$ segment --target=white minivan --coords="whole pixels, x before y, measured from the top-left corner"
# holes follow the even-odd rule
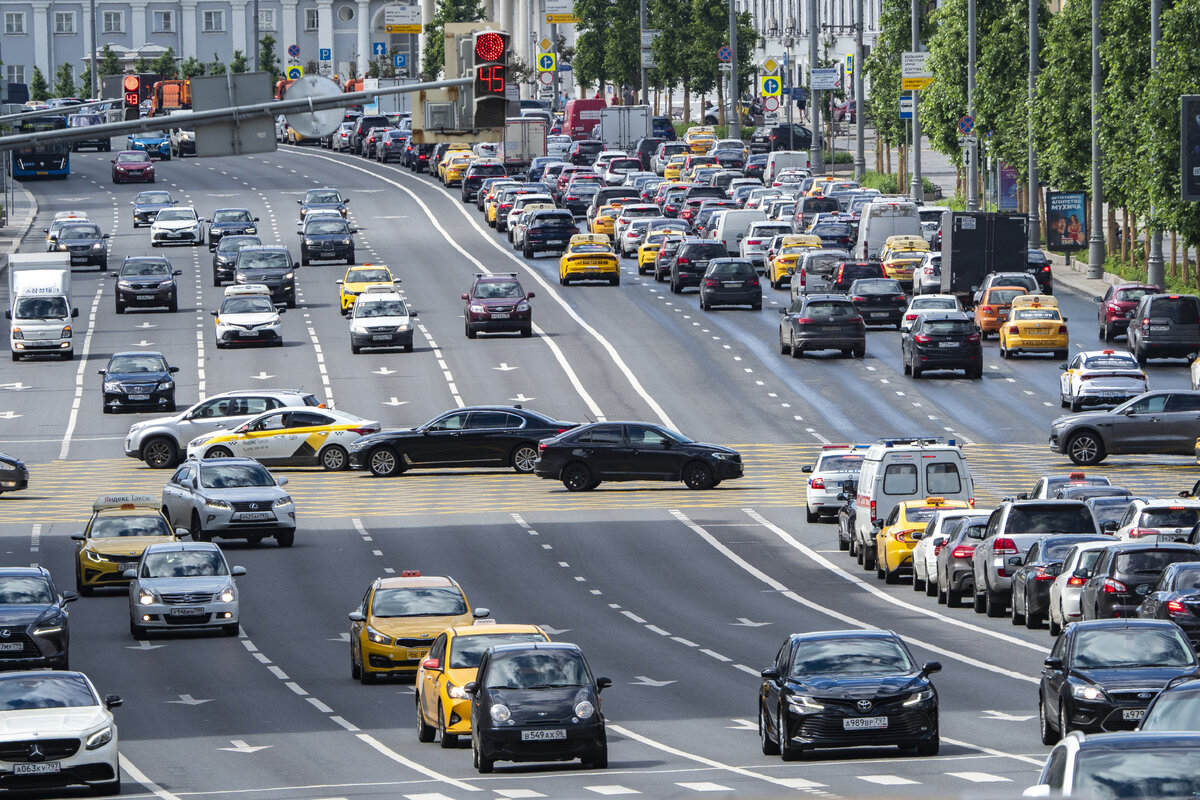
[[[741,254],[741,245],[752,224],[758,222],[766,222],[768,218],[766,213],[763,209],[749,210],[738,209],[725,212],[713,228],[713,237],[716,241],[724,243],[730,256],[737,256]]]
[[[882,198],[872,202],[863,208],[861,215],[858,236],[852,252],[856,258],[866,260],[877,260],[884,244],[889,236],[900,235],[922,236],[921,224],[916,204],[906,199],[892,198]]]
[[[782,150],[772,152],[768,157],[763,177],[764,184],[770,187],[782,169],[794,168],[811,169],[810,156],[808,151]]]
[[[855,551],[873,562],[876,551],[875,533],[878,526],[900,502],[935,497],[974,504],[973,480],[965,458],[955,441],[938,438],[883,439],[870,446],[866,451],[857,481],[855,535]]]

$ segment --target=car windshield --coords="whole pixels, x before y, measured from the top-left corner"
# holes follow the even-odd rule
[[[1195,664],[1195,657],[1179,629],[1152,627],[1111,628],[1087,630],[1077,633],[1071,666],[1078,669],[1103,669],[1149,667],[1185,667]]]
[[[0,578],[0,605],[21,605],[26,604],[43,605],[55,602],[55,597],[49,582],[45,578],[34,576],[17,576]]]
[[[586,686],[589,682],[588,672],[579,653],[572,651],[538,650],[494,656],[488,669],[486,687],[490,689],[530,689]]]
[[[120,515],[97,516],[92,523],[89,532],[90,538],[106,538],[156,536],[169,536],[174,535],[166,519],[160,514],[134,516],[136,515]]]
[[[522,297],[523,293],[519,284],[514,281],[481,281],[475,285],[474,297],[481,299],[496,299],[500,298],[509,299]]]
[[[239,296],[226,298],[223,302],[219,313],[228,315],[237,314],[252,314],[271,313],[275,312],[275,308],[268,296],[264,295],[252,295],[250,296]]]
[[[313,204],[317,203],[328,204],[336,204],[341,202],[341,197],[339,193],[335,191],[322,191],[314,190],[307,193],[305,199],[305,204]]]
[[[96,697],[85,679],[80,675],[68,673],[62,674],[41,674],[15,673],[0,678],[0,711],[12,711],[59,708],[77,708],[97,705]]]
[[[1190,529],[1200,521],[1200,507],[1147,507],[1143,509],[1139,527],[1152,528],[1183,528]]]
[[[166,371],[166,364],[162,356],[152,355],[124,355],[122,356],[114,356],[110,361],[107,368],[108,373],[150,373]]]
[[[826,639],[801,642],[793,656],[790,677],[803,678],[812,676],[859,677],[887,676],[915,671],[912,662],[900,644],[892,639],[880,637]]]
[[[127,262],[122,266],[121,273],[122,276],[129,276],[133,275],[142,276],[155,276],[170,275],[171,272],[169,263],[155,260],[132,260]]]
[[[572,216],[567,212],[561,212],[545,213],[539,212],[534,219],[533,222],[537,224],[573,224],[574,220]]]
[[[1115,569],[1118,574],[1157,575],[1170,564],[1180,562],[1187,562],[1200,560],[1200,554],[1193,551],[1165,550],[1148,550],[1117,554]]]
[[[166,192],[143,192],[138,194],[134,202],[139,205],[164,204],[168,204],[172,202],[171,196]]]
[[[1064,534],[1096,532],[1092,516],[1086,506],[1072,504],[1052,504],[1029,506],[1014,506],[1010,510],[1005,530],[1012,533],[1055,533]]]
[[[70,225],[62,228],[59,234],[59,240],[88,240],[99,239],[101,235],[99,228],[91,225]]]
[[[718,262],[710,265],[707,275],[722,278],[736,278],[740,279],[757,276],[756,269],[748,262]]]
[[[143,152],[123,152],[117,154],[116,163],[143,163],[151,161],[149,155]]]
[[[912,302],[910,308],[914,310],[925,309],[943,309],[950,310],[957,309],[957,301],[953,298],[917,297]]]
[[[267,469],[257,464],[204,464],[200,470],[200,485],[205,488],[231,488],[276,486],[276,481]]]
[[[602,253],[607,254],[612,252],[610,246],[599,244],[580,244],[571,246],[570,251],[571,254],[598,254]]]
[[[1098,525],[1107,522],[1120,520],[1129,504],[1131,498],[1124,496],[1115,497],[1097,498],[1089,500],[1088,504]]]
[[[362,318],[395,317],[408,316],[408,310],[403,300],[398,299],[360,302],[355,306],[355,317]]]
[[[1098,800],[1126,800],[1192,798],[1200,794],[1200,750],[1191,741],[1185,745],[1150,748],[1081,750],[1076,756],[1073,795]]]
[[[224,559],[219,552],[210,550],[202,551],[186,551],[157,552],[146,554],[142,562],[140,578],[177,578],[223,576],[229,573]]]
[[[218,248],[218,252],[235,252],[247,246],[255,246],[263,244],[258,236],[226,236],[221,239]]]
[[[457,588],[450,586],[429,587],[381,588],[375,592],[372,603],[372,615],[378,617],[454,616],[467,614],[467,604],[462,594]]]
[[[191,221],[196,219],[194,211],[187,209],[163,209],[158,214],[156,218],[157,222],[168,221]]]
[[[35,319],[66,318],[68,314],[66,300],[62,297],[21,297],[17,303],[15,318],[20,319]]]
[[[249,211],[245,210],[219,210],[213,213],[212,223],[248,222],[252,222],[252,217]]]
[[[290,260],[288,254],[283,252],[243,252],[239,254],[238,267],[242,269],[265,270],[286,270],[290,268]]]
[[[156,130],[133,135],[135,139],[163,139],[167,138],[167,132],[160,130]]]
[[[451,642],[449,657],[449,669],[477,669],[485,652],[489,647],[511,644],[548,641],[544,635],[533,632],[525,633],[475,634],[456,636]]]
[[[348,224],[338,218],[327,218],[319,217],[306,225],[305,234],[311,235],[349,234]]]
[[[350,270],[345,279],[345,283],[392,283],[392,277],[387,270],[380,268],[360,268]]]
[[[1085,359],[1083,366],[1087,369],[1114,370],[1126,370],[1141,371],[1136,359],[1131,356],[1125,356],[1117,354],[1090,357]]]
[[[946,320],[926,320],[923,327],[923,333],[939,335],[966,335],[972,333],[974,326],[970,320]]]

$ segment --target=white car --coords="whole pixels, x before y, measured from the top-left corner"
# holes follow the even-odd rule
[[[367,287],[356,299],[350,314],[350,324],[351,352],[358,355],[364,347],[402,348],[406,352],[412,352],[414,344],[414,329],[413,318],[416,314],[407,305],[404,299],[393,286],[377,285]]]
[[[1065,556],[1059,571],[1049,590],[1048,628],[1051,636],[1056,637],[1067,624],[1078,621],[1082,619],[1080,600],[1086,579],[1075,574],[1081,570],[1087,572],[1094,565],[1102,550],[1118,540],[1114,538],[1113,542],[1097,541],[1085,541],[1072,546]]]
[[[326,408],[286,408],[273,410],[257,416],[237,427],[199,436],[188,443],[188,459],[251,458],[267,466],[320,466],[329,471],[345,470],[349,465],[348,454],[350,446],[360,438],[379,431],[381,423],[344,412]]]
[[[937,294],[941,292],[941,251],[923,253],[921,263],[914,268],[913,279],[913,295]]]
[[[637,203],[623,206],[614,223],[614,234],[613,241],[623,255],[629,255],[636,252],[637,247],[640,246],[640,239],[633,242],[626,243],[623,237],[625,230],[634,219],[652,219],[662,217],[662,211],[657,205]],[[630,243],[632,247],[626,247]]]
[[[101,699],[91,681],[81,672],[40,670],[9,672],[0,675],[0,749],[3,753],[5,783],[27,781],[39,787],[86,785],[98,794],[115,795],[121,792],[117,727],[110,709],[122,705],[122,698],[110,694]]]
[[[928,523],[913,551],[912,559],[914,576],[913,583],[914,591],[924,591],[927,596],[936,596],[938,587],[937,576],[937,556],[947,539],[945,532],[949,521],[963,517],[977,516],[982,512],[977,509],[945,509],[937,512],[933,520]]]
[[[1131,541],[1166,542],[1185,541],[1193,528],[1200,520],[1200,500],[1175,498],[1161,499],[1144,499],[1138,498],[1131,501],[1117,527],[1115,534],[1119,539]]]
[[[356,126],[356,122],[352,121],[348,122],[342,122],[337,130],[332,134],[331,143],[331,148],[340,152],[348,150],[349,148],[350,137]]]
[[[1060,366],[1060,404],[1074,412],[1086,405],[1117,405],[1142,394],[1149,390],[1147,375],[1131,353],[1109,350],[1078,352],[1069,362]]]
[[[244,284],[226,287],[220,309],[211,313],[215,318],[215,342],[218,349],[223,349],[231,344],[268,343],[278,347],[283,345],[280,315],[287,309],[278,307],[272,301],[269,288],[260,284]]]
[[[151,245],[155,247],[171,244],[199,245],[205,242],[204,227],[204,219],[199,217],[193,207],[176,206],[171,208],[165,208],[158,213],[150,227]]]
[[[152,544],[145,548],[136,569],[127,571],[125,576],[130,578],[129,591],[130,631],[135,640],[146,639],[150,630],[173,630],[216,627],[226,636],[237,636],[239,629],[239,605],[237,589],[233,577],[245,575],[245,569],[239,566],[229,567],[221,550],[214,543],[201,541]]]
[[[620,186],[624,184],[627,175],[641,171],[641,163],[639,159],[634,157],[613,157],[606,162],[603,174],[604,183],[609,186]]]
[[[287,132],[289,127],[284,116],[282,115],[275,116],[275,138],[278,143],[285,143],[289,137]]]
[[[571,147],[573,140],[570,136],[560,135],[547,136],[547,155],[559,158],[564,160]]]
[[[913,297],[901,320],[901,331],[909,331],[915,322],[923,313],[931,311],[961,311],[962,309],[957,296],[937,294]]]
[[[592,166],[594,173],[603,177],[607,170],[608,162],[616,158],[625,158],[630,155],[622,150],[603,150],[598,154],[596,159]]]
[[[806,516],[809,523],[818,522],[821,514],[836,513],[843,503],[838,498],[845,481],[857,479],[867,445],[824,445],[815,464],[803,466],[802,472],[810,475],[806,487]]]

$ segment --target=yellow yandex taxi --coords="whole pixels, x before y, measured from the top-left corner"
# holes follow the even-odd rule
[[[415,676],[419,664],[427,656],[436,636],[447,628],[470,625],[474,619],[487,617],[490,612],[484,608],[472,609],[458,584],[452,578],[441,576],[422,576],[418,570],[405,570],[400,577],[377,578],[368,589],[359,607],[348,615],[350,622],[351,676],[365,684],[382,675]]]
[[[473,154],[469,146],[462,144],[451,144],[437,165],[437,175],[440,180],[444,180],[445,170],[453,158]]]
[[[901,573],[912,573],[912,552],[919,541],[913,534],[922,534],[939,510],[969,508],[968,502],[953,500],[948,501],[941,497],[927,497],[923,500],[905,501],[898,504],[889,515],[876,535],[876,563],[877,575],[889,584],[897,583]]]
[[[114,494],[97,497],[92,506],[93,513],[84,531],[70,537],[76,541],[76,588],[80,595],[91,596],[97,587],[128,586],[129,580],[122,575],[127,570],[136,569],[145,548],[151,544],[177,541],[177,535],[161,511],[161,498],[153,495]]]
[[[880,253],[880,258],[885,276],[897,280],[907,288],[911,288],[915,268],[920,265],[925,253],[929,252],[929,244],[920,236],[890,236],[886,241]]]
[[[483,208],[485,216],[485,220],[490,223],[495,220],[496,212],[496,199],[502,189],[520,184],[516,181],[498,181],[490,187],[483,197]]]
[[[612,237],[614,232],[615,221],[620,212],[620,206],[615,204],[608,204],[601,208],[597,212],[590,225],[590,232],[593,234],[602,234],[608,237]]]
[[[609,236],[602,234],[576,234],[571,238],[563,255],[560,260],[560,284],[565,286],[576,280],[607,280],[612,285],[618,285],[620,281],[619,264],[618,259],[611,246]]]
[[[898,253],[908,253],[913,251],[928,252],[930,248],[928,243],[922,236],[906,235],[894,235],[887,238],[880,252],[880,259],[884,260]]]
[[[366,263],[360,266],[353,266],[347,269],[344,277],[336,282],[339,287],[341,313],[345,315],[349,314],[357,297],[365,291],[368,286],[381,285],[391,286],[398,282],[392,275],[387,267]]]
[[[785,237],[781,243],[780,248],[768,265],[767,276],[772,287],[778,289],[790,280],[800,256],[805,251],[811,249],[821,249],[822,241],[819,236],[808,234],[797,234]]]
[[[637,262],[639,274],[653,270],[657,255],[665,239],[669,236],[680,236],[682,232],[678,230],[667,229],[662,231],[648,234],[638,249]]]
[[[1051,352],[1058,358],[1065,358],[1068,353],[1069,336],[1065,318],[1061,316],[1056,298],[1050,295],[1029,294],[1013,297],[1008,318],[1000,328],[999,337],[1000,355],[1006,359],[1017,353],[1032,352]]]
[[[449,161],[443,173],[443,183],[448,187],[454,186],[460,184],[464,173],[471,163],[477,157],[472,153],[465,153],[461,154],[455,154]]]
[[[681,173],[684,163],[689,156],[685,153],[681,153],[670,157],[664,168],[664,179],[674,182],[679,182],[681,179]]]
[[[318,409],[306,408],[275,408],[251,418],[237,427],[200,435],[189,442],[187,452],[189,458],[252,458],[267,466],[322,466],[325,470],[338,471],[349,468],[349,450],[359,438],[380,431],[380,423],[333,408]]]
[[[715,146],[717,139],[713,130],[711,127],[695,127],[688,130],[684,137],[684,141],[689,147],[692,153],[706,153]]]
[[[432,742],[439,733],[442,748],[457,747],[458,735],[470,735],[471,700],[462,687],[475,680],[483,654],[490,647],[500,645],[551,641],[542,629],[536,625],[514,624],[478,624],[469,626],[453,627],[440,633],[418,669],[416,681],[417,736],[420,742]]]
[[[693,154],[687,157],[681,170],[681,177],[689,180],[693,180],[697,171],[702,168],[707,167],[720,166],[715,158],[710,156]]]

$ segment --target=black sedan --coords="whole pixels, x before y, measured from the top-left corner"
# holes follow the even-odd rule
[[[300,217],[302,221],[309,211],[317,209],[328,209],[335,210],[344,218],[348,212],[347,205],[349,198],[344,197],[337,189],[322,188],[308,190],[302,200],[298,200],[300,207]]]
[[[23,490],[28,489],[29,471],[26,465],[19,458],[0,453],[0,493]]]
[[[601,707],[600,692],[611,685],[611,679],[594,676],[581,650],[576,644],[544,642],[495,645],[483,655],[475,680],[463,687],[471,702],[471,734],[474,767],[481,773],[492,773],[495,760],[526,762],[562,761],[579,758],[588,769],[606,769],[608,762],[605,722]]]
[[[1050,586],[1058,575],[1065,556],[1074,544],[1091,541],[1115,541],[1112,537],[1091,535],[1055,535],[1043,537],[1032,544],[1024,558],[1012,556],[1021,562],[1011,574],[1012,596],[1012,621],[1014,625],[1023,624],[1030,629],[1038,628],[1048,615]]]
[[[559,421],[519,406],[477,406],[448,411],[415,428],[385,431],[359,438],[350,448],[351,466],[356,469],[369,469],[375,476],[385,477],[396,476],[411,468],[486,467],[510,467],[519,473],[532,473],[538,450],[538,442],[574,428],[578,423]]]
[[[815,294],[798,296],[787,308],[780,309],[779,344],[781,354],[790,354],[794,358],[801,358],[804,352],[834,349],[840,350],[845,357],[865,358],[866,325],[863,318],[848,296],[839,294]]]
[[[179,367],[169,366],[161,353],[148,351],[114,353],[111,357],[106,367],[97,371],[102,379],[103,413],[110,413],[119,410],[142,410],[175,411],[175,384],[172,375],[179,372]]]
[[[550,438],[538,445],[538,457],[533,467],[533,472],[543,479],[560,480],[569,491],[587,491],[595,488],[603,481],[659,480],[684,482],[689,489],[711,489],[723,480],[740,478],[744,472],[740,453],[727,447],[697,442],[679,433],[654,424],[638,422],[604,422],[585,425]]]
[[[78,593],[69,590],[59,593],[48,570],[43,567],[0,567],[0,629],[4,632],[0,640],[0,667],[30,669],[39,667],[69,669],[69,614],[64,606],[78,598]]]
[[[115,312],[122,315],[128,307],[164,307],[174,313],[178,308],[178,290],[176,277],[183,274],[182,270],[175,270],[168,258],[151,256],[134,256],[125,258],[120,270],[108,273],[117,280],[115,292]]]
[[[781,755],[784,761],[799,759],[804,751],[819,748],[898,745],[901,749],[925,756],[937,755],[940,744],[937,691],[927,677],[942,668],[939,662],[929,661],[918,667],[904,642],[892,631],[826,631],[788,636],[772,664],[761,671],[762,680],[758,700],[758,726],[763,755]]]
[[[580,232],[570,211],[563,210],[544,210],[536,213],[527,226],[524,234],[523,255],[528,259],[540,252],[547,250],[560,253],[564,252],[571,237]]]
[[[1163,620],[1083,620],[1067,626],[1056,642],[1050,656],[1045,659],[1039,686],[1039,708],[1041,737],[1044,744],[1051,745],[1074,730],[1097,733],[1137,728],[1153,696],[1174,678],[1195,672],[1198,659],[1191,645],[1177,626]]]
[[[899,329],[909,300],[899,282],[893,279],[861,279],[853,282],[848,289],[851,301],[864,319],[866,325],[872,326],[881,325],[894,325]]]
[[[757,271],[749,260],[729,258],[711,260],[700,284],[700,308],[705,311],[716,305],[750,305],[753,310],[762,309],[762,288]]]
[[[1145,619],[1160,619],[1169,620],[1179,626],[1194,645],[1200,642],[1200,563],[1183,562],[1169,565],[1161,574],[1137,610],[1137,617]]]
[[[210,251],[215,250],[224,236],[231,235],[258,235],[257,227],[258,217],[254,217],[248,209],[241,209],[227,208],[214,211],[208,227],[208,247]]]
[[[144,225],[151,225],[160,210],[171,207],[177,203],[167,191],[157,190],[139,192],[131,203],[133,210],[133,225],[135,229]]]
[[[250,246],[262,246],[262,241],[258,235],[230,235],[222,238],[213,255],[212,267],[213,271],[213,286],[222,286],[224,282],[234,281],[234,267],[238,257],[238,253],[242,248]]]
[[[848,248],[852,245],[853,231],[852,227],[849,223],[829,222],[814,224],[806,233],[820,237],[823,247],[836,248]]]
[[[359,230],[350,226],[344,219],[327,215],[323,215],[305,221],[301,233],[301,266],[308,266],[313,260],[344,260],[347,265],[355,264],[355,244],[353,236]]]
[[[84,221],[63,226],[60,230],[56,242],[56,250],[69,252],[71,266],[84,265],[95,265],[102,271],[107,269],[108,251],[106,241],[110,234],[104,234],[96,224]]]
[[[982,378],[982,348],[980,332],[970,317],[963,312],[923,313],[901,339],[903,371],[916,379],[928,370],[964,370],[968,378]]]

